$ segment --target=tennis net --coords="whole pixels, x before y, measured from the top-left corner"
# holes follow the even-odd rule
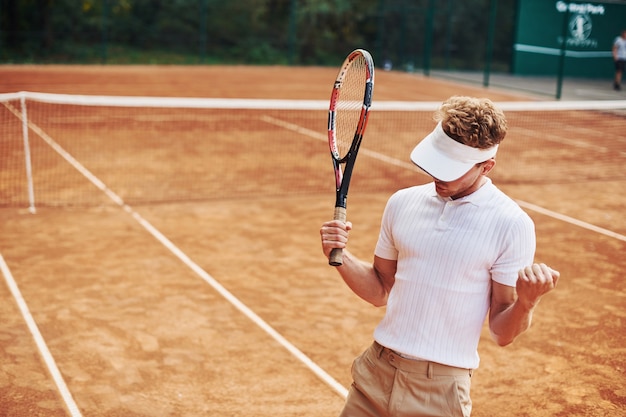
[[[111,204],[112,195],[132,205],[167,202],[297,195],[334,192],[334,182],[327,140],[328,101],[86,96],[22,92],[0,95],[0,207],[93,206]],[[505,112],[510,128],[498,154],[498,165],[491,175],[496,184],[535,183],[546,182],[573,183],[626,178],[626,101],[577,101],[573,102],[497,102]],[[412,147],[434,127],[433,114],[440,102],[374,102],[350,191],[392,193],[396,189],[430,180],[407,159]]]

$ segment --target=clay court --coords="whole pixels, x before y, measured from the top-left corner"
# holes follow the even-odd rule
[[[87,166],[96,153],[112,163],[93,170],[114,193],[125,197],[121,206],[86,181],[66,189],[89,193],[89,204],[39,205],[34,215],[25,204],[0,203],[0,254],[5,264],[0,294],[0,416],[25,417],[297,416],[337,416],[343,405],[342,391],[349,387],[351,361],[372,342],[372,333],[383,312],[353,296],[321,253],[318,229],[332,215],[334,202],[332,168],[325,143],[303,144],[285,150],[294,156],[272,164],[272,151],[255,156],[245,152],[246,139],[262,137],[269,145],[280,126],[261,132],[241,122],[205,133],[202,124],[171,122],[150,141],[141,142],[138,132],[123,137],[113,151],[103,142],[125,115],[119,114],[108,124],[96,113],[88,129],[102,131],[98,144],[87,139],[77,158]],[[566,144],[546,141],[530,146],[510,134],[503,143],[493,182],[525,208],[536,224],[538,241],[536,259],[562,272],[558,288],[544,298],[537,309],[531,329],[506,348],[496,346],[485,327],[479,349],[481,365],[472,378],[473,417],[626,416],[626,294],[623,289],[626,272],[626,192],[624,115],[610,115],[598,137],[590,137],[589,125],[601,121],[572,119],[567,135],[585,147],[577,154]],[[327,100],[337,69],[269,67],[167,67],[1,66],[0,94],[22,91],[91,95],[170,97]],[[428,181],[420,172],[385,166],[379,161],[360,155],[348,205],[348,217],[354,224],[349,248],[364,259],[372,258],[382,209],[393,188]],[[402,73],[378,71],[373,101],[410,100],[439,102],[454,94],[488,97],[497,102],[533,101],[534,97]],[[171,132],[182,137],[216,134],[215,147],[178,147],[156,166],[143,153],[162,151],[167,144],[157,141]],[[363,147],[385,152],[385,125],[373,114]],[[300,157],[307,159],[301,178],[313,191],[290,193],[279,180],[300,169]],[[158,179],[141,191],[149,196],[130,197],[131,178],[141,179],[145,168]],[[186,199],[168,195],[171,190],[198,185],[206,194]],[[304,127],[324,134],[326,112],[320,111]],[[60,123],[46,133],[61,142],[64,134],[81,138],[84,132],[71,132]],[[20,306],[26,306],[42,338],[35,338]],[[600,166],[597,148],[612,158]],[[60,375],[52,375],[46,360],[53,360]],[[171,113],[173,120],[192,120],[191,116]],[[22,298],[17,299],[9,284],[14,281]],[[219,174],[207,179],[208,167]],[[266,173],[246,167],[265,166]],[[33,145],[38,133],[30,131]]]

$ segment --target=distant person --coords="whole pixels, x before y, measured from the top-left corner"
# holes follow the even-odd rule
[[[621,31],[621,35],[616,38],[613,45],[612,52],[615,65],[614,90],[618,91],[621,90],[621,81],[623,72],[626,65],[626,29]]]
[[[503,113],[487,99],[454,96],[443,103],[436,114],[437,127],[412,150],[411,160],[433,178],[430,183],[400,190],[390,197],[384,212],[373,263],[362,261],[345,249],[352,224],[333,220],[324,223],[320,230],[323,252],[328,257],[333,248],[343,248],[343,264],[336,269],[354,293],[375,306],[387,306],[384,317],[375,330],[373,344],[352,363],[353,381],[341,417],[443,416],[448,417],[469,417],[472,406],[469,393],[472,373],[479,363],[477,348],[486,316],[492,336],[499,345],[508,345],[530,326],[533,311],[541,298],[555,287],[560,273],[543,264],[534,262],[536,237],[533,221],[515,202],[496,187],[487,176],[494,167],[496,152],[507,131],[507,123]]]

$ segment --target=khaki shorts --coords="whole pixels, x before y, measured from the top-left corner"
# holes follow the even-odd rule
[[[472,406],[470,395],[470,390],[472,370],[447,366],[437,363],[403,358],[396,353],[375,343],[353,362],[352,369],[353,384],[350,389],[341,417],[389,416],[398,417],[440,416],[451,417],[470,417]]]

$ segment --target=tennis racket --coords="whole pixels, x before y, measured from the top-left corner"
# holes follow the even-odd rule
[[[357,155],[367,123],[372,97],[374,82],[374,64],[370,53],[362,49],[356,49],[348,55],[343,64],[334,83],[331,95],[328,122],[328,133],[329,145],[334,168],[336,187],[336,198],[334,216],[334,220],[346,221],[346,213],[348,189]],[[336,248],[331,251],[328,263],[333,266],[342,265],[342,248]]]

